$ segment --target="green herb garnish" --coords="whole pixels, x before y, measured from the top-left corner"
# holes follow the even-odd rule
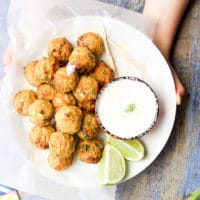
[[[124,111],[124,112],[129,113],[134,112],[136,108],[135,104],[129,104]]]

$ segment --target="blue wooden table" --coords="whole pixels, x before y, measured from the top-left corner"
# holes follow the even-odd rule
[[[172,62],[184,84],[188,94],[185,98],[182,105],[178,107],[175,124],[171,135],[164,149],[158,157],[147,169],[137,176],[117,186],[116,199],[122,200],[182,200],[193,191],[199,188],[200,189],[200,111],[200,0],[193,0],[190,4],[184,17],[178,33],[177,34],[172,53]],[[1,58],[8,41],[6,26],[6,17],[9,0],[1,0],[0,7],[0,56]],[[104,0],[104,2],[110,3],[139,12],[142,12],[144,4],[144,0]],[[40,198],[29,196],[28,194],[20,193],[22,199],[40,199]],[[0,78],[4,77],[2,59],[0,59]]]

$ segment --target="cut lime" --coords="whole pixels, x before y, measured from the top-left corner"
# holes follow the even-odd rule
[[[109,143],[116,148],[121,152],[125,159],[132,161],[137,161],[141,160],[144,156],[144,148],[142,144],[139,140],[136,139],[132,140],[120,140],[113,137],[108,136],[108,143]]]
[[[200,190],[198,190],[194,192],[186,199],[189,200],[200,200]]]
[[[125,175],[126,168],[125,165],[125,161],[123,156],[120,151],[116,149],[116,148],[109,144],[106,144],[106,145],[103,152],[102,157],[98,164],[97,165],[97,180],[102,184],[116,184],[122,180]]]

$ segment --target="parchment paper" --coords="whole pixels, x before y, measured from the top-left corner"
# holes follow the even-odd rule
[[[28,83],[24,83],[24,78],[22,72],[23,65],[30,61],[46,55],[46,47],[50,39],[59,36],[67,35],[72,42],[77,41],[77,36],[84,31],[92,31],[99,32],[105,38],[106,30],[102,32],[103,28],[100,20],[89,23],[84,28],[80,25],[84,22],[80,16],[99,16],[105,20],[113,19],[121,20],[141,31],[151,38],[153,31],[153,22],[146,19],[141,15],[127,10],[92,0],[76,0],[72,1],[68,0],[59,0],[55,1],[45,0],[41,1],[37,0],[28,1],[24,0],[12,0],[10,6],[8,20],[8,30],[11,41],[14,45],[14,57],[11,69],[8,73],[3,82],[0,93],[0,109],[3,113],[0,117],[1,128],[0,135],[0,155],[1,159],[0,172],[0,179],[1,183],[11,186],[23,191],[43,196],[52,199],[114,199],[116,186],[110,187],[102,186],[94,187],[92,182],[90,188],[84,188],[84,181],[76,186],[76,180],[82,173],[70,177],[70,171],[68,178],[74,179],[74,186],[68,186],[60,181],[56,182],[51,180],[46,177],[41,175],[25,158],[35,159],[32,155],[33,148],[29,144],[24,142],[28,138],[24,138],[24,134],[17,134],[17,138],[13,131],[13,126],[15,126],[15,131],[21,131],[20,128],[22,125],[27,124],[25,129],[29,129],[31,125],[27,119],[21,120],[17,120],[22,116],[17,116],[13,107],[11,98],[13,94],[20,90],[29,87]],[[111,40],[107,42],[111,47],[116,49],[115,54],[120,48]],[[138,76],[142,73],[142,68],[138,67],[136,62],[135,64],[136,67],[135,72]],[[18,145],[28,150],[23,158],[21,150]],[[112,65],[111,59],[107,55],[102,58]],[[69,24],[70,18],[76,18],[70,28]],[[13,121],[13,124],[7,124],[7,117],[9,117],[9,121]],[[123,52],[124,56],[127,56],[126,52]],[[36,150],[36,154],[41,153]],[[61,171],[59,176],[63,176]],[[44,150],[43,154],[47,154]],[[87,177],[84,179],[87,181]]]

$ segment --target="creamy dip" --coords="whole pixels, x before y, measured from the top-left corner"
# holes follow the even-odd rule
[[[158,106],[157,99],[154,92],[150,88],[147,84],[137,79],[128,79],[120,78],[107,85],[107,87],[103,89],[99,95],[97,102],[96,108],[96,112],[99,118],[100,122],[105,129],[113,135],[122,138],[132,138],[137,136],[143,133],[149,129],[154,123],[156,119],[158,110]]]

